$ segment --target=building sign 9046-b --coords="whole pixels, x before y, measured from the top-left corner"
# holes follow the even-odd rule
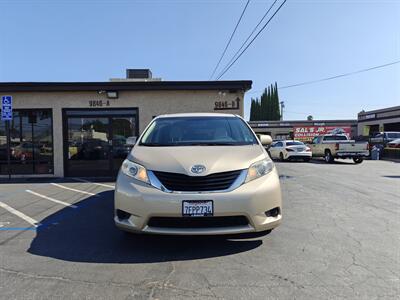
[[[90,100],[89,102],[89,106],[92,107],[106,107],[110,106],[110,101],[108,100]]]
[[[229,100],[220,101],[216,101],[215,103],[214,110],[234,110],[239,109],[240,105],[240,99],[238,98],[234,99],[236,100],[227,101]]]

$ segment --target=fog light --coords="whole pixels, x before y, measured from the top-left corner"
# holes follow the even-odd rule
[[[265,215],[268,217],[277,217],[280,213],[280,208],[278,207],[276,207],[272,209],[265,212]]]
[[[122,210],[117,209],[116,214],[118,218],[118,219],[123,220],[130,219],[128,218],[132,215],[131,214]]]

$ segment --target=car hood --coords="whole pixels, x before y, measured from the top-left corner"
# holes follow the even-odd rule
[[[179,173],[195,176],[190,170],[193,165],[204,165],[207,169],[199,175],[203,176],[214,173],[244,169],[246,169],[253,163],[268,157],[264,149],[258,145],[230,146],[198,146],[164,147],[157,147],[135,146],[127,158],[142,165],[149,170],[156,171]]]

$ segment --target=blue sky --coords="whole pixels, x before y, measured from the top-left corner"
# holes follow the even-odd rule
[[[0,81],[105,81],[112,77],[124,77],[126,68],[151,68],[154,76],[169,80],[208,80],[246,1],[200,0],[173,1],[95,0],[24,0],[0,0],[1,23],[0,30]],[[282,86],[353,71],[395,61],[400,59],[400,0],[386,1],[327,0],[313,1],[289,0],[266,29],[222,79],[253,79],[253,88],[246,97],[246,117],[248,113],[250,97],[256,97],[265,86],[276,81]],[[335,80],[280,91],[280,98],[285,101],[284,119],[305,119],[310,113],[316,119],[355,118],[358,111],[400,105],[400,64],[389,67]],[[258,1],[252,0],[247,10],[222,64],[227,62],[273,1]]]

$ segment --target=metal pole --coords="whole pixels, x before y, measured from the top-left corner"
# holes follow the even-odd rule
[[[281,101],[280,104],[281,112],[281,116],[280,120],[283,120],[283,109],[285,108],[284,101]]]
[[[10,122],[11,121],[7,120],[5,122],[6,127],[7,141],[7,165],[9,180],[11,180],[11,163],[10,159],[11,149],[11,145],[10,128]]]

